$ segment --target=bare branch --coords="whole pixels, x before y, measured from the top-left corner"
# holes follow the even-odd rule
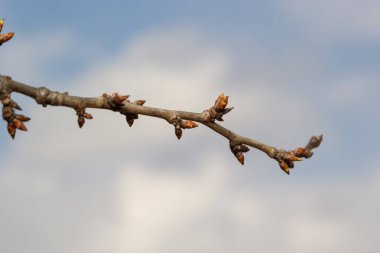
[[[248,146],[261,150],[269,156],[277,161],[281,169],[289,175],[289,169],[293,169],[295,161],[300,161],[304,158],[310,158],[313,154],[312,150],[318,147],[322,141],[322,135],[317,137],[313,136],[305,147],[288,151],[276,148],[246,137],[237,134],[223,127],[214,121],[223,121],[223,116],[230,112],[233,108],[227,108],[228,101],[229,97],[223,94],[219,95],[212,107],[200,113],[164,109],[145,106],[145,100],[137,100],[132,102],[128,99],[130,95],[121,95],[117,93],[110,94],[103,94],[98,97],[82,97],[69,95],[67,92],[62,92],[52,91],[44,87],[39,88],[15,81],[7,76],[0,75],[0,99],[3,106],[2,113],[3,118],[7,123],[7,128],[11,137],[14,138],[17,130],[28,131],[24,123],[31,119],[21,114],[17,114],[14,110],[21,110],[21,108],[16,102],[11,99],[11,93],[16,92],[32,98],[39,104],[45,107],[48,105],[53,106],[62,106],[74,109],[78,118],[77,121],[80,128],[82,128],[86,120],[93,119],[92,115],[86,112],[86,108],[94,108],[114,111],[125,115],[127,123],[131,127],[139,115],[155,117],[163,119],[174,126],[175,134],[179,140],[182,136],[183,129],[191,129],[198,126],[197,122],[204,125],[228,139],[231,151],[240,163],[244,164],[244,153],[249,151]],[[0,19],[0,46],[4,43],[8,41],[13,37],[13,33],[1,34],[1,31],[4,21]]]
[[[78,118],[78,123],[79,127],[83,126],[86,119],[93,119],[92,115],[85,112],[86,108],[93,108],[111,110],[125,115],[129,126],[132,126],[134,120],[138,119],[138,115],[142,115],[160,118],[165,120],[174,126],[177,139],[181,138],[183,129],[190,129],[198,126],[195,122],[201,123],[228,139],[231,151],[242,165],[244,162],[244,153],[249,151],[248,146],[261,150],[270,157],[278,161],[281,168],[289,175],[289,169],[294,168],[294,161],[300,161],[304,158],[308,158],[312,156],[312,150],[320,145],[322,139],[322,135],[311,138],[309,143],[304,147],[288,151],[276,148],[246,137],[237,134],[227,129],[215,122],[215,120],[222,120],[222,116],[231,111],[231,108],[226,108],[228,101],[228,96],[221,94],[217,99],[211,108],[200,113],[164,109],[144,106],[145,100],[139,100],[132,102],[128,100],[129,96],[116,93],[111,95],[105,94],[94,98],[85,97],[71,96],[66,92],[62,93],[50,90],[44,87],[37,88],[13,80],[9,77],[0,75],[0,98],[3,105],[3,118],[8,124],[8,130],[13,139],[17,129],[25,131],[27,130],[23,123],[30,119],[23,115],[15,113],[15,109],[22,109],[10,97],[12,92],[20,93],[32,98],[39,104],[45,107],[48,105],[53,106],[64,106],[74,109]]]

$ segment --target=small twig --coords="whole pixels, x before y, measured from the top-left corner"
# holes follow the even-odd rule
[[[289,175],[289,169],[294,168],[294,162],[303,160],[301,158],[310,158],[313,154],[312,150],[318,147],[322,141],[322,135],[317,137],[313,136],[305,147],[288,151],[276,148],[246,137],[237,134],[227,129],[214,121],[223,121],[223,116],[230,112],[233,108],[227,108],[228,101],[229,97],[223,94],[219,95],[212,107],[200,113],[164,109],[144,106],[146,100],[139,100],[132,102],[128,101],[129,95],[121,95],[115,92],[111,95],[105,94],[101,96],[91,98],[87,97],[71,96],[66,92],[62,93],[50,90],[44,87],[38,88],[12,80],[11,77],[0,75],[0,100],[3,105],[2,114],[3,118],[7,123],[7,128],[11,137],[14,138],[17,130],[27,131],[27,127],[23,124],[31,119],[21,114],[16,114],[14,110],[21,110],[20,106],[11,99],[11,93],[16,92],[32,98],[39,104],[45,107],[48,105],[53,106],[64,106],[74,109],[78,118],[78,124],[81,129],[87,119],[93,119],[92,115],[86,112],[86,108],[93,108],[111,110],[125,115],[127,123],[131,127],[139,115],[155,117],[163,119],[174,126],[176,136],[179,140],[182,135],[182,130],[194,128],[198,126],[197,122],[206,126],[228,139],[230,148],[232,152],[240,163],[244,164],[244,153],[249,151],[248,146],[261,150],[279,163],[281,169]],[[0,46],[4,43],[8,41],[13,37],[13,33],[1,34],[1,30],[3,25],[3,20],[0,20]]]

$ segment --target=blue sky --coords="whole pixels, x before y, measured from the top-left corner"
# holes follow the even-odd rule
[[[149,106],[195,111],[202,111],[210,106],[221,91],[230,96],[230,104],[235,107],[222,124],[239,133],[282,148],[292,148],[305,144],[311,135],[323,133],[326,139],[312,159],[297,164],[290,177],[281,172],[274,162],[258,151],[252,149],[246,156],[246,165],[242,168],[230,152],[226,140],[203,127],[185,132],[180,142],[176,140],[171,127],[159,120],[141,117],[131,129],[120,115],[99,111],[89,111],[95,118],[78,130],[74,111],[63,108],[42,108],[29,99],[15,95],[25,114],[32,118],[28,133],[18,133],[14,142],[7,136],[5,124],[0,125],[0,218],[0,252],[199,252],[376,252],[380,245],[377,238],[380,189],[379,131],[380,121],[377,113],[380,75],[380,20],[376,12],[380,7],[379,1],[303,1],[299,0],[261,1],[15,1],[3,0],[0,5],[0,17],[7,19],[3,30],[16,32],[14,39],[1,47],[0,72],[20,81],[85,96],[98,96],[105,92],[122,92],[130,94],[132,99],[146,99]]]

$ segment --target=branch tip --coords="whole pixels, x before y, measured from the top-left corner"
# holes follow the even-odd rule
[[[301,161],[303,161],[302,157],[307,159],[310,158],[313,154],[312,150],[320,146],[321,143],[323,139],[323,135],[318,135],[320,136],[312,136],[309,141],[308,144],[303,147],[296,148],[295,150],[285,151],[287,150],[275,150],[275,152],[273,156],[274,159],[278,161],[280,167],[285,173],[289,174],[289,167],[291,170],[294,166],[294,162]]]

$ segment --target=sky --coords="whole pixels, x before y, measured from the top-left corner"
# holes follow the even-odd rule
[[[174,134],[173,127],[162,120],[141,116],[130,129],[122,115],[106,111],[86,110],[95,117],[80,130],[77,125],[75,111],[67,108],[42,107],[29,98],[14,94],[14,98],[32,120],[27,125],[29,132],[18,132],[14,141],[8,135],[4,121],[0,126],[0,251],[13,253],[124,252],[138,253],[205,252],[346,252],[378,252],[380,245],[378,238],[380,203],[380,160],[378,102],[380,91],[380,2],[373,0],[358,1],[352,0],[206,1],[50,1],[0,0],[0,17],[5,19],[4,32],[15,32],[14,38],[0,48],[0,73],[22,82],[82,96],[99,96],[104,93],[118,92],[131,95],[131,99],[145,99],[148,106],[200,112],[210,107],[221,92],[230,96],[229,104],[236,108],[225,117],[222,125],[235,132],[280,148],[291,149],[305,145],[312,135],[324,134],[324,141],[312,158],[296,164],[290,176],[283,173],[275,162],[259,151],[252,149],[245,156],[246,164],[241,166],[230,151],[227,140],[203,126],[184,132],[179,142]]]

